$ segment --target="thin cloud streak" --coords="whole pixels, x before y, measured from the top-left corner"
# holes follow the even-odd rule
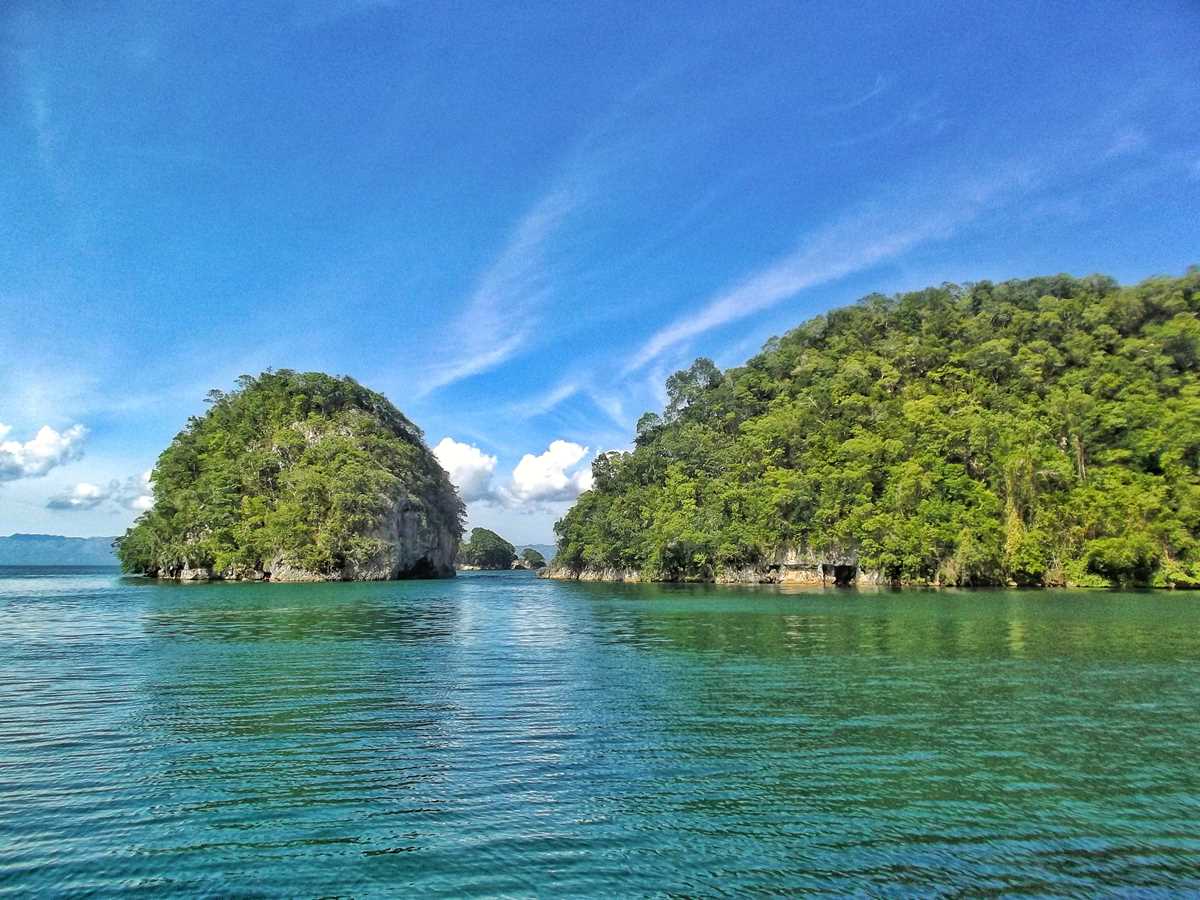
[[[540,308],[554,294],[554,276],[561,275],[550,256],[550,243],[559,236],[568,220],[583,211],[586,204],[600,194],[596,187],[601,181],[620,183],[620,174],[644,156],[648,133],[639,128],[640,101],[673,73],[668,65],[640,81],[585,130],[561,164],[553,186],[517,223],[507,244],[480,278],[454,329],[459,353],[452,361],[433,366],[416,390],[420,398],[464,379],[490,371],[523,351],[537,336],[537,318]],[[505,336],[497,346],[497,334]]]
[[[514,403],[506,407],[506,413],[525,419],[530,419],[550,413],[572,398],[579,396],[587,399],[617,425],[623,428],[631,424],[626,417],[621,399],[613,393],[605,393],[597,389],[595,372],[583,372],[561,381],[539,395],[526,401]]]
[[[531,418],[549,412],[568,399],[580,392],[581,388],[575,380],[566,380],[556,385],[538,396],[526,401],[510,404],[506,410],[513,415],[525,418]]]
[[[58,139],[54,122],[54,112],[49,83],[33,49],[35,41],[35,22],[31,15],[20,20],[16,34],[17,49],[13,57],[17,78],[21,86],[28,115],[28,128],[34,139],[34,146],[37,159],[57,198],[61,201],[66,192],[67,184],[58,162]]]
[[[653,335],[624,365],[623,375],[638,371],[662,355],[707,332],[779,304],[806,289],[828,283],[895,258],[923,243],[944,239],[1003,200],[1026,179],[1019,173],[1005,173],[988,182],[968,183],[949,193],[950,202],[933,209],[901,203],[891,205],[888,214],[871,208],[849,216],[802,242],[792,253],[707,301],[698,312],[680,317]]]
[[[886,78],[881,74],[876,76],[876,78],[872,88],[863,94],[848,102],[826,106],[812,111],[816,115],[827,115],[851,111],[867,103],[887,91],[890,85]]]
[[[526,334],[522,331],[508,336],[498,345],[489,350],[477,354],[461,356],[450,363],[436,367],[420,387],[417,393],[417,397],[424,397],[440,389],[470,377],[493,369],[518,352],[525,343]]]
[[[461,380],[493,369],[520,352],[535,334],[532,321],[540,302],[550,293],[550,273],[545,246],[567,218],[582,202],[581,192],[568,188],[556,188],[540,199],[519,222],[506,246],[480,279],[465,309],[457,319],[454,329],[460,352],[448,363],[435,367],[419,388],[418,395],[422,397]],[[497,335],[504,336],[497,345]]]

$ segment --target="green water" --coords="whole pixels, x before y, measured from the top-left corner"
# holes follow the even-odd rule
[[[476,573],[450,581],[353,585],[161,585],[121,579],[110,571],[0,570],[0,894],[173,892],[216,895],[697,895],[815,891],[910,895],[968,892],[1180,894],[1200,889],[1200,595],[1156,593],[878,592],[589,585],[546,582],[521,573]]]

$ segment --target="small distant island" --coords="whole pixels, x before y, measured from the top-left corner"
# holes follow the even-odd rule
[[[543,553],[532,547],[524,547],[519,554],[516,547],[493,531],[485,528],[478,527],[472,529],[469,539],[460,546],[457,561],[457,568],[464,570],[486,570],[490,571],[519,569],[538,570],[547,566]]]
[[[234,392],[210,391],[207,414],[192,418],[159,458],[153,470],[154,504],[115,544],[124,571],[187,581],[217,579],[289,581],[386,580],[400,577],[451,577],[463,530],[464,506],[449,478],[424,442],[422,432],[383,396],[346,377],[281,370],[241,378]]]
[[[815,318],[768,344],[745,365],[722,372],[706,358],[668,379],[666,411],[641,417],[632,451],[602,454],[593,464],[594,484],[556,526],[558,553],[546,577],[609,580],[1060,586],[1200,587],[1200,270],[1194,268],[1181,278],[1154,278],[1126,288],[1106,276],[1053,276],[1001,283],[947,284],[893,297],[875,295]]]

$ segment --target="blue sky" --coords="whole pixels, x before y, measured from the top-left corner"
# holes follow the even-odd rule
[[[117,534],[146,503],[141,476],[210,389],[271,366],[345,373],[385,393],[423,428],[470,499],[470,520],[521,542],[550,541],[552,524],[587,481],[587,462],[599,450],[626,447],[639,414],[661,406],[664,378],[701,354],[734,365],[804,318],[876,290],[890,293],[933,283],[1100,271],[1127,282],[1200,262],[1200,8],[1194,3],[867,3],[425,3],[307,0],[255,3],[9,3],[0,9],[0,530]]]

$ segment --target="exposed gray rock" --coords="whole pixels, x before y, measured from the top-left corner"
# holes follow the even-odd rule
[[[365,560],[348,560],[342,570],[326,574],[310,571],[292,564],[282,555],[276,557],[266,568],[266,577],[275,582],[360,581],[389,580],[408,577],[451,577],[455,574],[454,559],[457,553],[457,539],[448,528],[431,523],[422,508],[402,500],[385,519],[380,527],[367,536],[380,543],[378,551]]]
[[[772,561],[750,566],[720,569],[708,580],[720,584],[786,584],[809,585],[860,584],[887,584],[881,573],[865,570],[859,566],[858,554],[855,550],[843,548],[830,552],[816,553],[805,548],[781,548]],[[578,569],[552,565],[538,572],[541,577],[564,580],[625,582],[672,581],[672,578],[649,578],[639,570],[628,568],[583,567]]]
[[[340,575],[325,575],[307,570],[290,564],[281,557],[278,557],[269,564],[266,570],[270,580],[275,582],[286,583],[316,582],[334,580],[342,580]]]
[[[637,583],[644,580],[640,571],[632,568],[613,568],[585,567],[581,569],[573,569],[566,567],[550,565],[538,571],[538,577],[560,580],[570,580],[604,582],[620,582]]]
[[[406,577],[449,577],[454,575],[458,541],[448,528],[432,523],[421,508],[404,500],[397,505],[381,526],[369,536],[383,543],[380,551],[367,560],[359,563],[348,562],[341,576],[346,580],[385,580]]]

